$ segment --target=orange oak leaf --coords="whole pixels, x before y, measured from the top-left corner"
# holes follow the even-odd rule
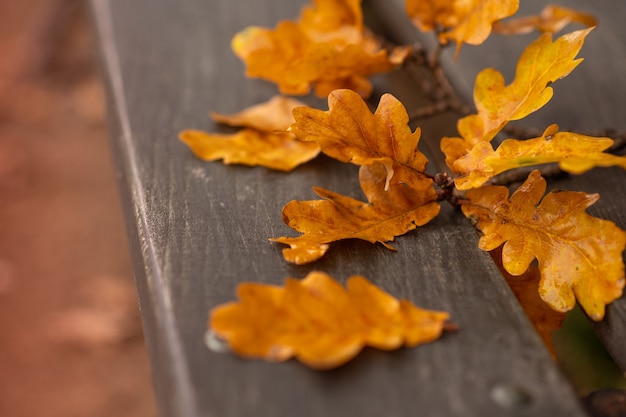
[[[527,16],[504,21],[499,21],[494,23],[493,28],[494,33],[509,35],[524,34],[536,30],[543,32],[557,33],[570,23],[575,22],[588,27],[597,26],[597,20],[593,15],[583,12],[557,5],[547,5],[538,16]]]
[[[595,167],[619,166],[626,169],[626,157],[608,154],[603,152],[613,144],[613,139],[592,137],[570,132],[558,132],[558,125],[550,125],[541,137],[525,140],[508,139],[502,142],[495,152],[490,142],[481,142],[475,145],[469,153],[453,162],[454,171],[463,175],[455,179],[456,186],[461,190],[479,187],[494,176],[511,169],[549,163],[558,163],[561,169],[572,174],[581,174]]]
[[[446,30],[439,35],[440,41],[444,43],[451,40],[456,42],[457,46],[456,54],[457,56],[463,43],[474,45],[478,45],[484,42],[490,34],[495,21],[511,16],[516,13],[519,7],[519,0],[458,0],[454,2],[454,11],[457,21],[450,30]]]
[[[475,45],[483,43],[491,33],[494,22],[513,15],[519,7],[519,0],[458,0],[454,1],[446,0],[406,0],[405,6],[407,14],[418,28],[425,32],[440,28],[439,40],[444,44],[451,40],[457,42],[457,55],[461,46],[464,43]]]
[[[314,5],[303,6],[298,22],[301,29],[312,39],[316,41],[331,41],[337,39],[353,43],[357,43],[361,41],[362,35],[364,29],[361,6],[361,0],[314,0]]]
[[[242,164],[252,166],[262,166],[272,169],[284,171],[290,171],[296,167],[316,157],[319,153],[319,148],[316,144],[299,141],[292,133],[286,132],[289,125],[293,123],[292,108],[305,105],[297,100],[279,96],[275,96],[267,102],[256,105],[233,115],[227,115],[216,113],[211,113],[212,118],[219,122],[235,126],[247,126],[234,134],[218,134],[189,129],[179,133],[179,139],[187,145],[195,155],[202,159],[210,161],[221,159],[227,164]]]
[[[240,112],[234,114],[228,115],[215,112],[211,112],[212,120],[232,126],[243,126],[266,132],[281,131],[284,133],[294,121],[292,114],[293,109],[300,107],[306,107],[306,104],[298,100],[280,95],[276,95],[266,102],[254,105]]]
[[[298,237],[283,237],[269,239],[291,246],[283,250],[283,256],[290,263],[303,264],[316,261],[326,253],[331,242],[352,238],[364,240],[373,243],[379,242],[389,249],[395,250],[388,242],[399,236],[427,223],[438,215],[440,209],[432,180],[425,177],[416,177],[412,172],[401,169],[397,170],[390,184],[387,184],[387,175],[385,167],[380,163],[361,167],[359,176],[362,189],[368,200],[368,204],[321,188],[313,189],[324,200],[302,201],[292,201],[283,208],[283,222],[302,234]]]
[[[544,196],[546,183],[538,171],[533,171],[525,182],[509,197],[508,188],[500,186],[488,186],[468,191],[462,209],[465,216],[474,220],[483,234],[479,241],[479,247],[489,252],[503,244],[502,263],[506,271],[513,275],[523,274],[534,259],[538,260],[541,277],[539,291],[541,298],[557,311],[565,312],[573,308],[576,300],[593,320],[601,320],[605,313],[605,306],[621,296],[625,282],[622,253],[626,245],[626,233],[611,222],[590,216],[584,211],[599,199],[599,195],[580,192],[553,191]]]
[[[539,269],[535,263],[532,263],[527,271],[520,275],[516,276],[508,273],[504,268],[502,264],[502,247],[499,247],[489,252],[525,313],[542,339],[545,345],[552,354],[556,355],[552,341],[552,332],[561,329],[564,321],[566,317],[566,313],[553,310],[539,295],[539,285],[541,277]]]
[[[433,30],[440,26],[446,28],[455,26],[458,22],[458,18],[455,14],[454,1],[444,0],[406,0],[405,5],[405,11],[416,27],[423,32],[428,32]]]
[[[367,78],[372,74],[389,71],[399,65],[410,52],[409,47],[399,47],[388,53],[374,36],[363,27],[360,0],[316,0],[313,5],[304,8],[298,21],[281,21],[274,30],[256,27],[250,27],[235,35],[232,41],[232,49],[246,64],[246,74],[250,77],[259,77],[276,83],[283,94],[306,95],[314,85],[317,96],[325,97],[333,90],[339,88],[350,88],[365,96],[371,94],[372,87]]]
[[[284,287],[255,283],[241,283],[237,289],[239,301],[217,306],[210,311],[209,327],[217,336],[226,340],[233,351],[243,357],[265,359],[269,361],[284,361],[294,357],[311,368],[321,370],[335,368],[354,358],[366,345],[383,350],[393,350],[403,346],[412,347],[437,340],[444,330],[454,328],[445,322],[450,318],[447,313],[420,309],[406,300],[400,301],[383,291],[361,276],[353,276],[347,279],[346,288],[324,272],[310,272],[303,280],[287,278]]]
[[[568,75],[583,59],[574,59],[580,50],[587,35],[593,28],[568,33],[553,42],[550,33],[544,34],[526,48],[518,61],[515,77],[512,83],[505,87],[503,74],[492,68],[487,68],[479,73],[476,79],[474,91],[474,101],[478,112],[460,119],[456,126],[462,138],[443,138],[441,142],[442,151],[446,154],[446,161],[449,167],[454,170],[454,161],[467,152],[477,143],[492,140],[509,121],[522,119],[542,107],[552,98],[553,90],[550,84]]]
[[[361,165],[371,164],[376,162],[381,163],[386,167],[388,175],[386,180],[390,181],[396,169],[407,169],[413,171],[416,176],[423,177],[428,160],[418,149],[420,130],[412,131],[408,125],[409,117],[402,103],[390,94],[383,95],[374,114],[372,114],[364,100],[352,90],[335,90],[328,97],[329,110],[325,111],[309,108],[296,108],[293,113],[295,123],[289,128],[300,140],[317,142],[324,154],[341,161]]]

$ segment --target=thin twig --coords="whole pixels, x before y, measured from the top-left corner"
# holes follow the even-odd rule
[[[532,170],[539,170],[541,174],[544,178],[557,178],[567,176],[568,174],[559,168],[558,164],[547,164],[547,165],[527,167],[517,168],[500,174],[490,179],[487,183],[489,185],[502,185],[507,186],[525,181]]]
[[[435,103],[419,108],[413,111],[409,115],[410,121],[417,121],[417,120],[433,116],[451,110],[450,104],[446,101],[443,101]]]

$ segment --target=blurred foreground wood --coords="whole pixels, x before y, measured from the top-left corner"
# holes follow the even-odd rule
[[[279,19],[294,18],[304,3],[281,0],[235,0],[226,2],[147,0],[92,0],[107,83],[111,130],[144,325],[162,416],[403,416],[420,413],[431,416],[467,415],[583,416],[587,413],[536,333],[489,256],[476,248],[476,232],[460,214],[446,208],[436,221],[397,240],[398,253],[360,242],[339,243],[324,259],[311,266],[297,267],[284,263],[278,245],[268,243],[266,238],[292,233],[280,220],[281,207],[290,199],[311,199],[313,185],[354,196],[358,189],[354,168],[320,158],[287,175],[262,169],[201,162],[177,138],[177,132],[190,127],[215,132],[221,129],[207,118],[208,110],[231,113],[269,98],[276,90],[262,81],[245,79],[243,66],[227,47],[233,34],[249,25],[273,27]],[[279,284],[288,276],[303,278],[313,267],[341,279],[360,273],[395,296],[407,298],[422,307],[448,311],[461,330],[430,345],[391,353],[367,350],[346,366],[330,372],[314,372],[293,361],[281,365],[246,360],[208,350],[203,344],[208,309],[232,299],[237,283],[251,280]],[[589,64],[557,87],[557,100],[529,123],[540,128],[558,122],[565,128],[592,130],[610,125],[623,130],[626,126],[619,109],[626,88],[617,69],[626,67],[624,26],[619,22],[626,10],[610,1],[582,2],[576,4],[597,14],[606,25],[583,50]],[[457,65],[446,56],[444,63],[458,88],[469,98],[477,69],[490,65],[509,71],[529,37],[520,37],[513,51],[498,39],[481,48],[464,47]],[[601,193],[604,199],[591,211],[626,228],[626,215],[623,210],[626,174],[622,171],[609,169],[552,183],[559,188]],[[418,38],[403,14],[401,2],[371,2],[374,21],[401,42]],[[610,307],[607,319],[596,326],[618,362],[624,367],[625,299]],[[454,134],[454,122],[444,117],[423,123],[425,152],[438,170],[445,170],[437,147],[440,136]],[[409,104],[416,90],[396,75],[377,80],[377,90],[390,91]]]

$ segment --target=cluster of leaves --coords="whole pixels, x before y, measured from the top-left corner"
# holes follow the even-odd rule
[[[411,57],[411,47],[385,48],[363,25],[359,0],[314,0],[314,5],[304,8],[298,20],[280,22],[274,30],[252,27],[234,36],[232,48],[247,64],[247,75],[274,81],[284,94],[307,94],[312,87],[319,96],[328,96],[328,111],[318,110],[281,96],[232,116],[212,114],[217,121],[246,128],[233,135],[216,135],[194,130],[181,131],[180,138],[202,159],[256,165],[287,171],[315,157],[320,152],[339,161],[359,165],[359,182],[367,201],[361,201],[320,188],[314,189],[320,200],[289,202],[283,209],[283,221],[302,235],[270,239],[288,246],[283,252],[286,261],[302,265],[320,259],[336,240],[357,238],[395,250],[388,242],[436,218],[443,200],[457,204],[482,234],[478,247],[492,253],[506,276],[534,278],[511,284],[520,299],[539,298],[555,312],[556,322],[578,302],[594,321],[604,318],[605,306],[621,296],[624,285],[624,267],[621,255],[626,245],[626,233],[609,221],[590,216],[584,211],[599,199],[599,195],[564,191],[545,193],[546,181],[536,169],[511,196],[507,187],[484,184],[497,175],[516,168],[556,162],[566,172],[579,175],[595,167],[618,166],[626,169],[626,158],[605,153],[614,140],[560,131],[557,125],[548,126],[541,136],[525,140],[507,139],[495,148],[492,142],[510,121],[520,120],[544,106],[553,96],[552,83],[568,75],[583,60],[576,58],[591,28],[571,32],[553,41],[551,33],[574,21],[591,27],[596,21],[589,15],[557,6],[547,6],[539,16],[504,20],[518,11],[518,0],[406,1],[406,12],[419,30],[434,31],[441,46],[453,41],[456,45],[481,43],[492,33],[523,33],[533,29],[545,32],[527,47],[519,59],[514,80],[506,86],[502,73],[489,67],[478,74],[473,95],[477,112],[458,119],[458,137],[441,139],[441,148],[453,176],[426,173],[427,158],[418,148],[421,130],[409,128],[409,116],[402,103],[390,94],[383,95],[373,114],[364,100],[372,91],[367,75],[390,70]],[[285,289],[254,284],[242,284],[239,289],[240,303],[215,308],[209,326],[241,355],[280,360],[295,356],[316,369],[336,366],[353,357],[365,344],[385,349],[432,340],[440,335],[448,315],[428,312],[424,323],[413,306],[393,299],[362,278],[351,278],[347,292],[327,276],[316,272],[303,281],[288,280]],[[532,281],[532,298],[527,289],[518,283]]]

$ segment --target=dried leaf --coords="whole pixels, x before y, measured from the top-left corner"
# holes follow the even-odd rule
[[[296,167],[316,157],[320,149],[314,144],[298,141],[291,133],[271,133],[248,129],[244,129],[231,135],[213,134],[197,130],[183,130],[179,135],[180,140],[187,144],[197,157],[209,161],[223,159],[225,164],[239,164],[251,166],[263,166],[267,168],[283,171],[291,171]]]
[[[349,90],[335,90],[328,97],[329,110],[325,112],[310,108],[298,108],[292,113],[296,122],[289,128],[300,140],[317,142],[324,154],[343,162],[350,162],[357,165],[365,165],[377,162],[383,164],[387,169],[389,182],[396,169],[409,169],[418,177],[423,177],[428,160],[418,149],[420,130],[412,132],[408,124],[408,115],[402,103],[390,94],[386,94],[381,97],[379,105],[373,115],[367,105],[359,95]]]
[[[478,143],[491,141],[509,121],[521,119],[542,107],[550,100],[553,94],[551,83],[568,75],[583,59],[574,59],[583,45],[586,36],[593,29],[586,29],[567,34],[552,42],[551,34],[544,34],[526,48],[518,61],[515,78],[511,84],[505,87],[503,74],[491,67],[480,72],[475,80],[474,99],[478,113],[467,116],[459,120],[457,128],[462,138],[443,138],[441,142],[442,151],[446,154],[446,161],[449,167],[454,170],[454,162]]]
[[[601,320],[605,313],[605,306],[621,296],[624,285],[624,266],[621,255],[626,245],[626,233],[611,222],[590,216],[584,211],[599,199],[599,195],[580,192],[553,191],[544,196],[546,183],[537,170],[533,171],[523,185],[508,199],[508,188],[499,186],[488,186],[468,191],[462,207],[464,215],[478,222],[478,228],[484,233],[479,242],[479,247],[489,252],[504,243],[502,261],[504,268],[513,275],[519,275],[525,272],[534,259],[538,259],[541,276],[539,291],[541,298],[557,311],[565,312],[573,308],[576,300],[593,320]]]
[[[509,20],[496,22],[493,26],[493,31],[500,34],[509,35],[524,34],[536,30],[543,32],[557,33],[570,23],[575,22],[583,25],[587,27],[597,26],[597,20],[593,15],[572,9],[557,5],[547,5],[538,16],[527,16]]]
[[[346,288],[323,272],[312,272],[302,281],[287,277],[284,288],[256,283],[241,283],[237,290],[239,301],[217,306],[210,313],[209,327],[215,333],[226,340],[234,352],[244,357],[265,359],[271,361],[283,361],[294,357],[313,369],[328,369],[338,367],[356,356],[365,345],[384,350],[392,350],[404,346],[410,347],[434,341],[441,336],[449,317],[448,313],[425,310],[416,307],[406,300],[399,301],[375,286],[362,276],[352,276],[347,281]]]
[[[516,276],[509,274],[504,268],[502,264],[502,247],[499,247],[490,252],[494,261],[513,292],[516,298],[530,321],[548,349],[554,355],[556,355],[552,341],[552,332],[561,329],[564,321],[566,317],[566,313],[553,310],[546,302],[542,300],[539,294],[539,286],[541,275],[536,263],[532,263],[527,271],[520,275]]]
[[[211,112],[211,117],[218,122],[233,126],[243,126],[266,132],[272,132],[279,131],[286,132],[289,127],[294,121],[292,114],[293,109],[299,107],[306,107],[306,104],[298,100],[279,95],[276,95],[266,102],[255,105],[235,114],[228,115],[215,112]]]
[[[455,26],[458,22],[458,18],[455,14],[454,1],[444,0],[406,0],[405,6],[406,12],[416,27],[423,32],[433,31],[439,26],[446,28]]]
[[[373,243],[379,242],[390,249],[394,248],[386,243],[399,236],[427,223],[438,215],[440,209],[432,180],[425,177],[415,177],[410,171],[398,169],[386,191],[387,175],[386,170],[382,164],[374,164],[370,166],[362,166],[360,170],[360,183],[369,203],[362,202],[318,187],[313,190],[324,200],[302,201],[292,201],[283,208],[283,222],[304,235],[295,238],[287,237],[274,238],[270,240],[291,246],[283,250],[283,255],[288,262],[303,264],[316,261],[326,253],[331,242],[351,238],[361,239]]]
[[[528,166],[557,162],[564,171],[574,174],[581,174],[597,166],[607,167],[616,165],[626,169],[626,157],[608,154],[603,152],[613,144],[613,139],[592,137],[570,132],[558,132],[558,125],[551,125],[541,137],[525,140],[507,139],[494,151],[490,142],[481,142],[475,145],[468,154],[453,163],[454,171],[462,176],[455,179],[456,186],[461,190],[465,190],[481,186],[492,177],[508,170]]]
[[[459,132],[464,139],[473,145],[481,141],[490,141],[509,121],[522,119],[542,107],[551,99],[553,92],[550,84],[568,75],[583,59],[574,59],[582,47],[585,39],[591,28],[566,34],[553,42],[550,34],[544,34],[525,49],[518,62],[515,77],[511,85],[505,86],[502,74],[494,69],[488,68],[478,74],[475,85],[474,100],[479,114],[467,116],[460,120],[458,126]]]
[[[276,96],[267,102],[256,105],[232,115],[212,113],[213,119],[219,122],[235,126],[244,126],[248,127],[233,134],[214,134],[191,129],[180,132],[179,137],[199,158],[210,161],[223,159],[225,164],[242,164],[252,166],[263,166],[274,170],[289,171],[319,155],[319,148],[316,144],[299,141],[292,133],[287,132],[289,125],[293,123],[292,109],[305,105],[297,100]]]
[[[457,21],[450,30],[442,32],[439,36],[440,42],[445,43],[451,40],[456,42],[457,46],[456,54],[457,56],[463,43],[474,45],[478,45],[484,42],[490,34],[495,21],[511,16],[516,13],[519,7],[519,0],[457,0],[454,4],[455,14]]]
[[[406,13],[420,30],[425,32],[440,28],[439,40],[444,44],[451,40],[457,42],[457,55],[463,43],[475,45],[483,43],[490,35],[494,22],[515,14],[519,6],[519,0],[458,0],[454,1],[446,0],[406,0]]]
[[[255,27],[250,27],[239,33],[233,38],[232,45],[233,50],[247,65],[246,75],[250,77],[259,77],[276,83],[282,93],[295,95],[306,94],[315,85],[315,93],[321,97],[326,97],[332,90],[340,88],[350,88],[365,96],[371,94],[372,87],[367,77],[375,73],[386,72],[398,66],[410,52],[409,47],[400,47],[389,53],[383,48],[373,35],[363,27],[360,0],[316,0],[314,6],[305,7],[298,21],[281,21],[274,30]]]

